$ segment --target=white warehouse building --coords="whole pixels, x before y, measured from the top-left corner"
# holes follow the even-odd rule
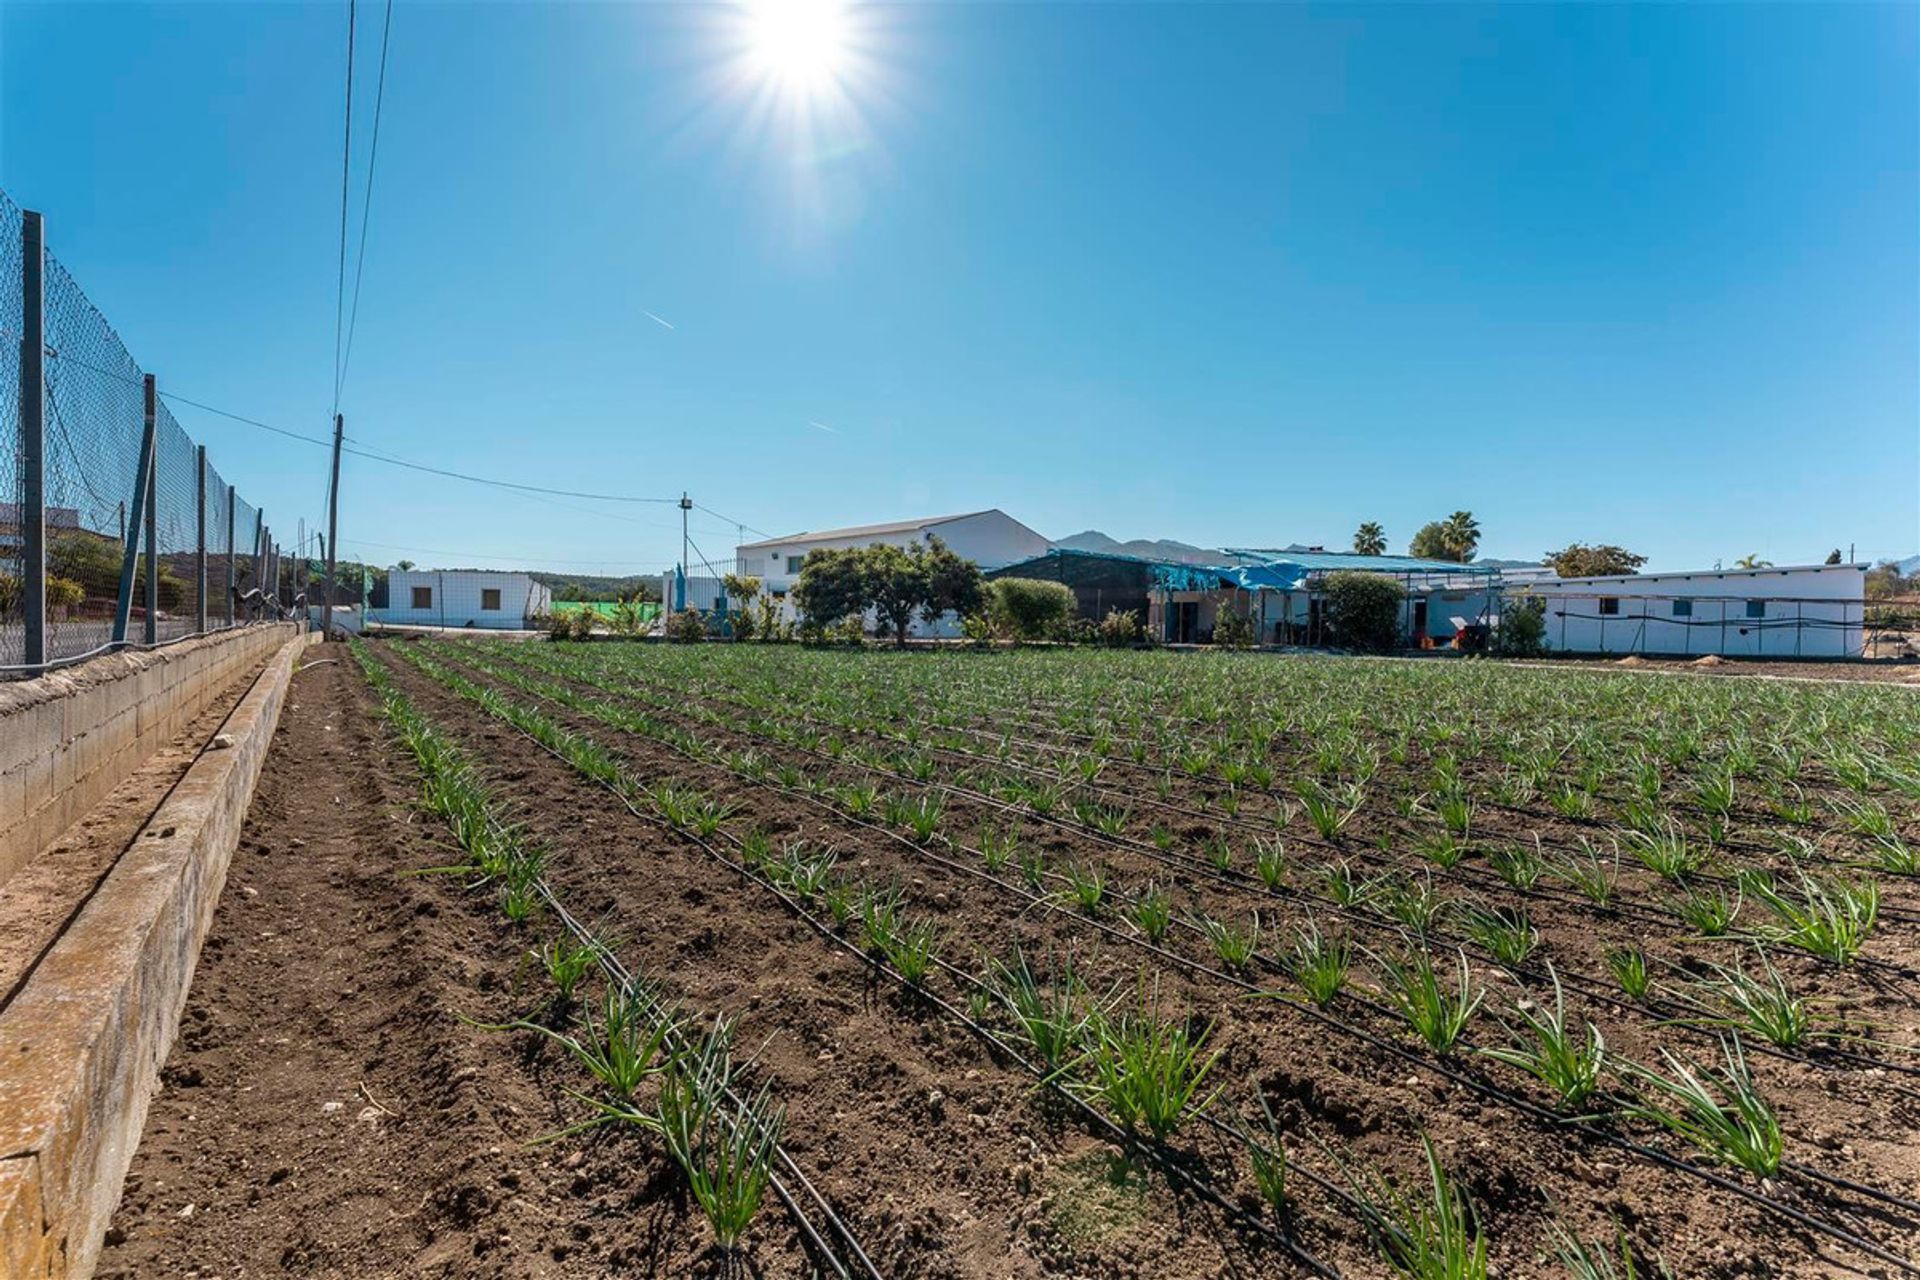
[[[369,609],[369,621],[383,624],[464,628],[523,629],[551,610],[551,590],[523,572],[476,570],[392,570],[387,574],[386,605]]]
[[[791,619],[796,614],[785,598],[797,579],[807,553],[816,549],[844,550],[880,543],[904,547],[939,540],[960,557],[975,561],[984,572],[1042,555],[1052,548],[1048,539],[996,508],[971,513],[804,532],[740,545],[736,549],[736,573],[760,577],[763,591],[781,603],[783,615]],[[915,635],[949,637],[959,634],[958,620],[947,615],[930,627],[916,620]]]
[[[1842,564],[1543,579],[1506,593],[1508,601],[1534,595],[1545,602],[1546,638],[1556,651],[1578,653],[1804,658],[1858,658],[1863,652],[1865,565]]]

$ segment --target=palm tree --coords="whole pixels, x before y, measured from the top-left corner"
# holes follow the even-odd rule
[[[1367,521],[1361,524],[1356,532],[1353,542],[1353,551],[1359,555],[1378,556],[1384,554],[1386,549],[1386,540],[1383,528],[1378,522]]]
[[[1448,517],[1443,526],[1444,539],[1454,559],[1462,563],[1470,562],[1474,557],[1480,538],[1480,529],[1477,521],[1469,511],[1460,510]]]
[[[1741,569],[1760,569],[1773,567],[1773,562],[1762,558],[1755,554],[1749,554],[1734,561],[1735,567]]]

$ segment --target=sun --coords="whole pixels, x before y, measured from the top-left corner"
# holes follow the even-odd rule
[[[748,54],[757,76],[787,92],[807,96],[837,87],[846,72],[850,54],[850,36],[847,6],[840,0],[756,0],[745,8]]]

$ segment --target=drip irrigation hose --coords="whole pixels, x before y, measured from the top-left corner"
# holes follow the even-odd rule
[[[657,1000],[637,987],[631,974],[607,946],[569,912],[543,875],[532,881],[539,895],[579,943],[587,947],[610,982],[614,982],[626,998],[639,1001],[648,1019],[658,1026],[666,1020]],[[774,1154],[789,1176],[811,1199],[860,1263],[861,1273],[871,1280],[884,1280],[850,1229],[793,1160],[783,1144],[775,1142]],[[840,1280],[853,1280],[853,1275],[777,1172],[771,1172],[767,1180],[816,1255],[826,1262]],[[723,1095],[743,1116],[751,1114],[730,1085],[723,1088]],[[676,1028],[667,1025],[666,1041],[684,1050],[686,1041]],[[723,1120],[732,1128],[742,1122],[724,1114]],[[499,828],[490,813],[487,818],[489,824]]]
[[[1545,1122],[1621,1148],[1668,1169],[1694,1177],[1910,1273],[1920,1276],[1920,1266],[1845,1228],[1816,1217],[1765,1194],[1754,1191],[1701,1166],[1590,1125],[1569,1121],[1529,1100],[1427,1060],[1364,1029],[1343,1022],[1307,1005],[1294,1006],[1337,1032],[1353,1036],[1385,1052],[1440,1075],[1480,1095],[1512,1107]],[[1177,966],[1214,977],[1258,994],[1258,988],[1229,974],[1189,960],[1094,921],[1086,921],[1117,937],[1156,953]],[[1920,1203],[1862,1184],[1855,1184],[1794,1165],[1783,1165],[1782,1169],[1889,1204],[1920,1212]],[[902,840],[895,832],[884,834]]]

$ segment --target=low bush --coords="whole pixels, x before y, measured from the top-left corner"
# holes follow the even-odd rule
[[[992,615],[1004,630],[1016,640],[1031,641],[1046,637],[1053,629],[1063,626],[1077,610],[1077,601],[1071,589],[1062,583],[1031,579],[1005,578],[990,583],[990,606]]]
[[[1493,635],[1493,651],[1501,657],[1536,657],[1544,655],[1548,650],[1545,601],[1532,595],[1506,600],[1502,605],[1499,623]]]
[[[665,625],[666,636],[672,643],[695,643],[704,639],[707,632],[706,620],[698,610],[687,608],[670,615]]]
[[[1215,646],[1237,649],[1247,649],[1253,646],[1256,639],[1254,623],[1248,614],[1230,605],[1221,607],[1217,615],[1213,636]]]
[[[1398,582],[1379,574],[1354,571],[1342,571],[1327,575],[1324,590],[1329,625],[1336,643],[1361,652],[1377,653],[1391,651],[1401,644],[1400,613],[1406,594]]]
[[[1144,630],[1136,612],[1111,609],[1098,625],[1099,643],[1109,647],[1126,647],[1140,642]]]

